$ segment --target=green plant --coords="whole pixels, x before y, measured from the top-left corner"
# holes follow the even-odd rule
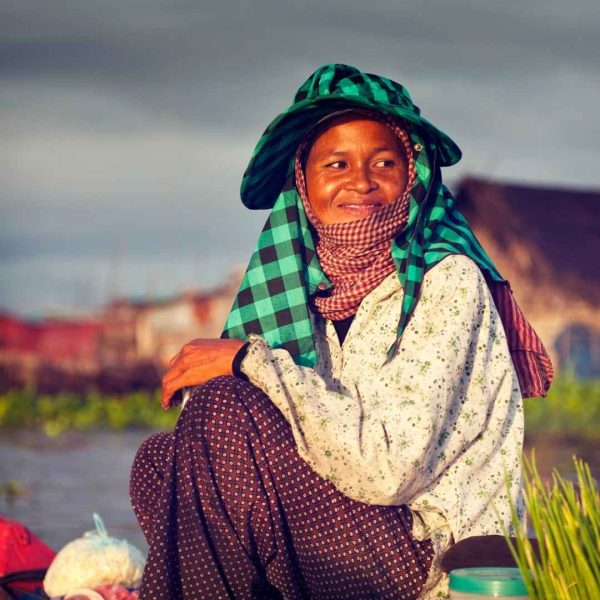
[[[527,433],[549,435],[561,437],[571,437],[581,440],[597,441],[600,437],[600,380],[589,380],[577,379],[567,373],[561,375],[554,381],[547,397],[527,399],[524,404],[526,429]]]
[[[568,481],[554,469],[551,484],[547,485],[541,480],[535,464],[535,457],[532,453],[531,459],[525,461],[525,505],[531,526],[539,545],[539,554],[534,551],[525,523],[520,522],[515,507],[511,506],[513,526],[516,532],[514,541],[506,537],[529,592],[531,598],[542,600],[589,600],[600,597],[600,502],[597,485],[591,474],[589,465],[574,457],[576,482]]]
[[[92,392],[81,395],[69,393],[63,393],[52,395],[39,395],[31,390],[14,390],[0,395],[0,429],[35,429],[44,431],[48,436],[56,436],[68,430],[76,430],[83,431],[98,428],[120,429],[134,427],[148,427],[158,429],[172,429],[179,414],[179,410],[164,411],[160,404],[160,392],[134,392],[124,395],[108,395]]]

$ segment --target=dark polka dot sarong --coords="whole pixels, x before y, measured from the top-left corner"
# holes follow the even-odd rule
[[[218,377],[193,390],[173,432],[157,434],[145,441],[138,451],[132,469],[130,490],[133,507],[150,547],[140,595],[141,600],[256,599],[415,599],[425,582],[432,559],[431,543],[416,541],[411,534],[411,515],[406,507],[371,506],[349,499],[309,468],[297,452],[290,426],[262,390],[238,378]]]

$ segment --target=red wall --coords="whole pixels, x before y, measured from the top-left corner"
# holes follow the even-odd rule
[[[100,338],[103,328],[103,324],[93,321],[71,321],[49,320],[37,322],[25,322],[9,315],[0,315],[0,349],[17,354],[24,353],[32,354],[51,361],[78,360],[92,360],[96,355]]]

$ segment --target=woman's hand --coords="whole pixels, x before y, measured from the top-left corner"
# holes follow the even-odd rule
[[[234,339],[195,339],[183,346],[179,353],[170,360],[170,368],[162,378],[162,405],[165,409],[170,408],[173,395],[176,391],[186,387],[199,385],[215,377],[223,375],[232,375],[232,362],[237,352],[246,342]]]

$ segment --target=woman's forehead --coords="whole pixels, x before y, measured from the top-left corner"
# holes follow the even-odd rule
[[[309,149],[311,155],[335,152],[349,151],[355,148],[367,148],[372,151],[380,150],[395,150],[402,151],[402,143],[391,129],[383,123],[377,120],[364,117],[355,117],[344,115],[327,122],[314,136]]]

